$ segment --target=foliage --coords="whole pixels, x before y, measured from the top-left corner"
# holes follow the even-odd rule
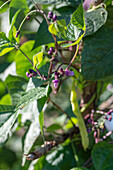
[[[88,12],[84,10],[85,3],[78,0],[57,1],[49,0],[10,0],[6,1],[0,0],[0,13],[8,13],[10,20],[5,22],[10,24],[10,28],[6,34],[1,25],[0,40],[0,130],[0,153],[1,157],[0,164],[0,169],[20,169],[25,170],[29,169],[50,170],[85,170],[89,169],[104,170],[108,170],[113,168],[112,158],[113,153],[112,140],[112,116],[112,106],[106,101],[110,99],[112,105],[113,85],[112,79],[113,73],[112,59],[113,53],[113,7],[110,0],[96,6],[95,3],[89,4]],[[23,140],[20,142],[20,137]]]

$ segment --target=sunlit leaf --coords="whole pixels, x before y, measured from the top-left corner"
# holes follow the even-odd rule
[[[39,52],[39,53],[34,55],[33,57],[33,61],[34,67],[35,67],[41,64],[41,63],[43,59],[43,52]]]

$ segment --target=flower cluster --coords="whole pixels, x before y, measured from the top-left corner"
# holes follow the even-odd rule
[[[29,72],[26,72],[26,76],[29,78],[37,76],[37,71],[36,73],[33,69],[29,69]]]
[[[50,47],[48,53],[50,55],[52,55],[55,51],[53,47]]]
[[[111,115],[113,112],[112,108],[111,111],[110,109],[104,117],[106,120],[111,121],[112,119],[112,115]]]
[[[55,13],[54,16],[52,11],[51,10],[48,14],[48,18],[53,20],[54,21],[58,20],[57,19],[57,15]]]
[[[54,87],[57,88],[59,82],[61,77],[64,75],[67,76],[74,76],[74,72],[72,71],[67,70],[69,69],[63,70],[63,68],[59,68],[61,69],[59,71],[55,71],[54,73],[55,77],[54,75],[54,80],[51,82],[54,83]]]

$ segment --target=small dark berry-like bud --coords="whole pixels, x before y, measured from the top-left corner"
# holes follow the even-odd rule
[[[37,71],[36,73],[33,69],[29,69],[29,71],[32,75],[33,76],[37,76]]]
[[[111,115],[108,119],[108,121],[111,121],[112,120],[112,116]]]
[[[108,119],[107,116],[103,116],[105,117],[103,118],[107,120]]]
[[[92,123],[92,120],[90,119],[87,120],[89,121],[87,122]]]
[[[17,30],[16,37],[17,38],[20,33],[20,29],[18,32]]]
[[[29,20],[30,20],[30,16],[28,15],[26,19]]]
[[[53,18],[53,12],[51,10],[48,14],[48,18],[51,19]]]
[[[53,17],[53,21],[56,21],[57,20],[57,16],[56,13]]]
[[[26,71],[26,75],[29,79],[30,78],[30,74],[27,72]]]
[[[49,53],[47,54],[52,55],[52,52],[50,51],[47,52]]]
[[[49,51],[52,52],[54,51],[53,47],[50,47]]]

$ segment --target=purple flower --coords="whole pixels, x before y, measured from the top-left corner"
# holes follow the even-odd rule
[[[48,14],[48,18],[51,19],[53,18],[53,12],[51,10]]]
[[[69,71],[67,68],[65,71],[65,75],[68,76],[74,76],[74,72],[73,71]]]
[[[56,21],[57,20],[57,16],[56,13],[53,17],[53,21]]]
[[[17,38],[20,33],[20,29],[19,32],[18,30],[15,37]]]
[[[26,75],[29,79],[30,77],[30,73],[26,72]]]
[[[53,80],[52,83],[54,83],[54,87],[57,88],[59,80],[57,79]]]

